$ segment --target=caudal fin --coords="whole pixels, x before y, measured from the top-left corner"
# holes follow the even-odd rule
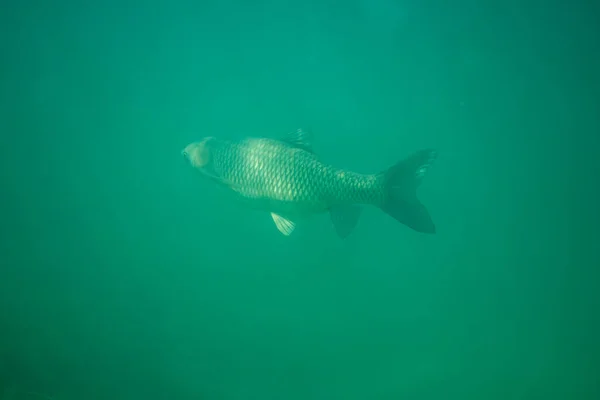
[[[428,211],[425,206],[421,203],[417,197],[416,191],[420,184],[422,179],[437,156],[437,152],[429,149],[420,151],[399,162],[387,170],[382,173],[384,182],[385,197],[381,209],[388,214],[400,222],[419,232],[432,234],[436,232],[436,228]]]

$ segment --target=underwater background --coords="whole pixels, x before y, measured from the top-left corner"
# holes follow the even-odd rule
[[[4,1],[0,11],[0,400],[55,399],[227,399],[600,399],[598,197],[600,128],[598,7],[593,2],[535,1],[256,0],[164,1]],[[291,237],[280,235],[268,214],[245,208],[186,164],[180,150],[205,135],[236,139],[251,136],[281,137],[299,127],[313,131],[315,152],[325,161],[359,172],[377,173],[421,148],[436,148],[440,155],[418,191],[439,231],[429,236],[412,231],[373,207],[367,208],[350,238],[339,240],[326,214],[301,222]]]

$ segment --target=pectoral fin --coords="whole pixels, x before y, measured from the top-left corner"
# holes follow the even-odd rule
[[[200,170],[205,176],[214,181],[220,184],[228,187],[236,191],[241,189],[241,185],[234,183],[230,180],[221,177],[217,175],[206,169],[200,169]]]
[[[277,214],[273,213],[271,213],[271,215],[277,228],[283,235],[288,236],[294,231],[295,227],[295,223],[289,220],[284,218]]]

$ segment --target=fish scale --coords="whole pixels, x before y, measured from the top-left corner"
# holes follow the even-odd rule
[[[287,214],[291,213],[302,214],[305,207],[309,211],[326,211],[330,206],[343,203],[353,204],[358,203],[373,203],[383,196],[377,185],[377,178],[373,175],[362,175],[337,169],[319,162],[313,154],[278,141],[260,138],[234,142],[225,141],[211,144],[213,168],[214,174],[231,183],[231,188],[243,196],[258,199],[268,199],[272,202],[294,203],[294,211],[285,210]]]

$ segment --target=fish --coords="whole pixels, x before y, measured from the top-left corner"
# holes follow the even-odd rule
[[[417,189],[437,156],[437,152],[431,148],[417,151],[383,171],[372,174],[363,174],[335,167],[320,160],[313,150],[313,136],[311,131],[304,129],[296,129],[279,138],[257,137],[245,137],[239,140],[229,140],[208,136],[189,144],[182,150],[182,154],[192,167],[209,179],[233,191],[252,208],[270,213],[275,226],[283,235],[288,236],[293,233],[298,222],[313,215],[328,212],[337,235],[342,238],[348,237],[357,224],[364,205],[375,206],[404,225],[419,233],[436,234],[436,227],[428,210],[417,197]]]

